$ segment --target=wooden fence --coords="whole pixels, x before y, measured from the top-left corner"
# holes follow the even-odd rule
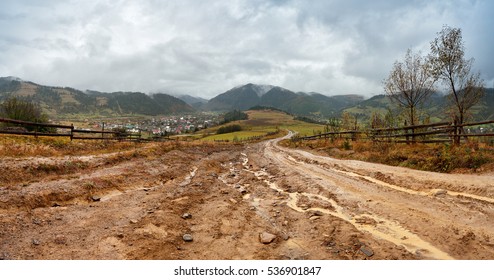
[[[95,130],[75,129],[73,125],[64,125],[41,123],[23,121],[3,118],[0,118],[0,123],[8,123],[22,126],[6,127],[0,128],[0,134],[25,135],[39,137],[37,136],[69,137],[70,139],[93,140],[107,140],[130,141],[135,141],[139,142],[144,141],[159,141],[168,140],[168,138],[158,137],[148,138],[144,138],[141,132],[137,133],[130,133],[118,131],[104,130],[99,131]],[[23,126],[34,128],[34,131],[29,131]]]
[[[494,137],[494,133],[490,132],[472,132],[464,128],[488,124],[493,124],[494,120],[473,123],[458,124],[446,122],[442,122],[422,125],[408,126],[393,128],[384,128],[361,130],[337,131],[333,132],[321,133],[316,135],[301,137],[296,136],[292,138],[293,141],[323,139],[332,139],[341,138],[354,140],[361,139],[366,139],[374,141],[383,142],[408,143],[426,143],[449,142],[459,145],[462,141],[466,141],[472,137]]]

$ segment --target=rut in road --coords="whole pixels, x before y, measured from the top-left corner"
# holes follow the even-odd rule
[[[346,168],[336,165],[322,164],[321,158],[331,162],[330,158],[314,156],[306,152],[286,149],[276,145],[279,140],[267,141],[263,147],[263,153],[273,164],[296,173],[315,184],[322,186],[337,196],[339,202],[316,193],[300,192],[288,192],[278,187],[276,183],[268,180],[268,173],[264,170],[255,174],[273,189],[290,195],[286,205],[298,212],[317,211],[337,217],[350,223],[361,232],[366,232],[377,238],[386,240],[404,248],[411,253],[426,259],[443,259],[466,258],[466,256],[458,253],[458,246],[464,246],[463,239],[457,240],[451,244],[452,234],[446,230],[448,223],[454,228],[469,232],[474,232],[483,237],[485,242],[466,245],[476,247],[473,251],[485,249],[491,250],[487,254],[494,257],[491,243],[493,230],[490,222],[493,215],[492,206],[494,199],[469,193],[464,193],[446,190],[440,193],[441,197],[433,196],[435,189],[428,191],[416,190],[382,181],[375,178],[350,171]],[[331,204],[334,210],[318,208],[302,208],[297,205],[297,201],[303,197],[313,200],[321,200]],[[483,208],[473,221],[468,215],[476,212],[479,205]],[[467,213],[463,213],[465,199],[476,207],[467,208]],[[451,219],[459,215],[467,216],[465,221],[461,219],[452,224]],[[422,228],[432,228],[428,232]]]

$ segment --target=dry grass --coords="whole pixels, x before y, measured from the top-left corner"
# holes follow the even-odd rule
[[[211,148],[223,144],[213,143],[174,141],[142,143],[95,140],[75,140],[71,141],[67,138],[53,137],[39,137],[39,138],[20,136],[2,136],[0,138],[0,157],[13,157],[17,158],[28,157],[46,157],[69,156],[101,155],[105,154],[116,153],[121,157],[150,156],[162,154],[175,149],[197,147]]]
[[[192,153],[208,154],[215,150],[223,149],[226,144],[174,141],[146,143],[136,143],[109,141],[72,141],[59,138],[5,137],[0,137],[0,163],[3,171],[0,175],[0,184],[14,184],[22,182],[37,182],[41,180],[50,180],[60,178],[60,176],[77,178],[83,174],[95,169],[117,165],[129,161],[141,159],[151,160],[163,157],[167,153],[174,150],[185,150]]]
[[[310,149],[319,151],[333,157],[348,159],[353,159],[390,165],[407,167],[422,170],[447,173],[459,172],[465,173],[491,171],[494,167],[494,147],[488,144],[471,141],[458,147],[447,144],[413,144],[413,145],[390,143],[379,143],[368,141],[354,141],[341,139],[337,139],[333,141],[329,139],[294,142],[284,141],[285,145],[293,147]]]
[[[0,157],[33,157],[40,156],[45,157],[69,155],[73,156],[84,155],[92,155],[101,154],[133,149],[135,145],[134,143],[109,141],[91,141],[75,140],[71,141],[67,138],[55,137],[38,137],[40,138],[17,136],[2,136],[0,139]]]

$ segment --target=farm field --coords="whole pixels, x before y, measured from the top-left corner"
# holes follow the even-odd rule
[[[298,133],[303,136],[312,135],[316,133],[324,131],[324,125],[312,124],[296,120],[291,116],[279,111],[263,110],[254,110],[252,111],[246,111],[250,119],[246,120],[232,122],[225,125],[237,124],[242,127],[242,131],[222,134],[214,134],[217,128],[207,130],[198,132],[197,135],[204,135],[211,134],[201,139],[208,141],[215,140],[225,140],[232,141],[235,139],[239,140],[246,139],[250,137],[262,136],[279,130],[284,131],[290,130]]]

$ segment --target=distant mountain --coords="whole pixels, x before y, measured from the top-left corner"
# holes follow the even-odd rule
[[[229,111],[234,109],[241,110],[246,110],[252,107],[260,104],[260,98],[261,92],[258,86],[253,84],[248,84],[243,86],[234,88],[211,99],[204,107],[205,110],[212,111]]]
[[[375,111],[384,115],[390,110],[396,115],[400,114],[400,109],[394,104],[390,100],[386,95],[376,95],[353,106],[348,106],[343,110],[357,117],[360,121],[367,122]],[[438,93],[434,93],[430,97],[419,109],[419,114],[423,117],[428,117],[433,122],[445,121],[450,120],[450,116],[448,112],[451,102],[447,96]],[[485,89],[485,94],[478,104],[473,107],[471,111],[470,121],[477,121],[490,120],[494,119],[494,89],[492,88]]]
[[[107,93],[95,91],[89,91],[83,92],[76,89],[65,87],[56,87],[39,85],[31,82],[26,82],[17,78],[8,77],[4,78],[0,78],[0,102],[5,99],[11,96],[17,96],[38,103],[44,111],[51,117],[70,114],[93,114],[107,116],[139,114],[146,115],[161,115],[182,112],[192,112],[196,110],[183,101],[175,97],[164,94],[159,94],[149,95],[139,92],[121,92]]]
[[[191,106],[196,109],[200,109],[203,106],[208,103],[208,100],[200,97],[196,97],[188,95],[177,95],[179,96],[174,96],[185,102]]]
[[[260,100],[260,104],[257,104],[257,105],[273,107],[281,109],[285,109],[287,108],[283,108],[285,103],[286,104],[291,102],[299,97],[299,95],[293,92],[280,87],[274,87],[268,91],[263,95],[261,96]]]
[[[75,114],[90,114],[104,116],[130,115],[134,114],[147,115],[161,115],[185,112],[193,112],[197,110],[210,111],[219,111],[246,110],[255,106],[273,107],[297,115],[326,119],[332,117],[339,117],[345,111],[357,117],[359,121],[367,122],[375,111],[385,115],[390,109],[396,116],[400,110],[384,95],[377,95],[367,99],[358,95],[346,95],[328,96],[313,92],[308,93],[294,92],[278,86],[249,84],[233,88],[209,100],[184,95],[179,98],[161,93],[150,95],[139,92],[118,92],[108,93],[88,90],[84,92],[73,88],[45,86],[26,81],[16,77],[5,77],[0,79],[0,102],[10,96],[18,96],[40,104],[42,110],[51,117]],[[449,119],[448,110],[449,99],[445,96],[440,94],[433,94],[419,113],[429,118],[433,121],[439,121]],[[494,89],[488,88],[483,98],[473,109],[471,113],[474,120],[481,120],[494,119]]]
[[[328,116],[335,116],[340,114],[342,109],[346,107],[352,106],[363,100],[363,97],[355,95],[346,95],[329,97],[318,93],[297,93],[281,87],[251,84],[247,84],[243,86],[236,87],[211,99],[204,107],[207,110],[216,111],[243,110],[256,106],[274,107],[288,112],[293,114],[304,115],[309,115],[314,114]]]

